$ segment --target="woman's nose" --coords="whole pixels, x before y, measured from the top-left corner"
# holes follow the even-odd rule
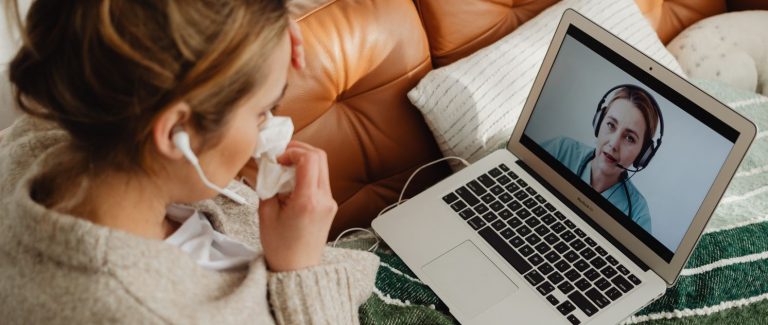
[[[612,135],[609,142],[613,150],[618,150],[619,147],[621,143],[621,134],[619,133],[617,133]]]

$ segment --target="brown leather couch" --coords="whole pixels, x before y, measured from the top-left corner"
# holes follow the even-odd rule
[[[555,2],[550,0],[295,0],[291,4],[294,15],[298,20],[305,38],[307,70],[291,75],[287,96],[276,113],[292,117],[296,126],[295,138],[326,150],[329,158],[332,189],[340,208],[331,232],[332,237],[345,229],[355,226],[367,227],[380,210],[396,200],[406,180],[416,168],[442,156],[420,113],[407,99],[406,94],[430,70],[454,62],[499,39]],[[668,42],[681,30],[700,19],[726,11],[726,0],[636,0],[663,42]],[[450,169],[444,164],[427,168],[416,177],[409,187],[406,197],[415,194],[450,174]],[[740,1],[728,1],[729,7]]]

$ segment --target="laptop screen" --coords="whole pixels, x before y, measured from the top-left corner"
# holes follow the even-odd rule
[[[521,143],[608,213],[667,262],[671,260],[738,137],[738,132],[653,77],[575,27],[570,25],[521,138]]]

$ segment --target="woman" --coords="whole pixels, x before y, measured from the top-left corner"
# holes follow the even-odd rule
[[[600,102],[593,123],[596,139],[596,147],[591,147],[568,137],[560,137],[544,142],[541,146],[570,170],[577,175],[616,207],[649,233],[652,232],[651,219],[646,200],[628,178],[627,170],[636,172],[646,167],[661,143],[654,144],[652,139],[656,132],[656,127],[660,119],[660,111],[653,97],[642,88],[632,85],[619,85],[609,90]],[[603,106],[606,98],[613,91],[613,96],[608,100],[607,105]],[[632,171],[630,166],[637,168]]]
[[[8,323],[337,323],[357,323],[357,308],[371,293],[379,259],[370,253],[326,248],[325,243],[337,207],[331,196],[325,152],[303,143],[293,141],[278,161],[296,168],[295,190],[288,195],[260,202],[259,208],[237,204],[206,187],[173,138],[180,132],[188,133],[192,149],[210,182],[224,188],[241,170],[257,146],[261,127],[284,93],[289,67],[301,68],[303,59],[298,30],[289,22],[284,0],[134,1],[77,1],[37,0],[31,5],[23,35],[24,44],[10,65],[10,77],[25,116],[15,123],[0,143],[0,217],[2,252],[0,256],[0,313]],[[210,242],[202,250],[234,259],[251,256],[246,262],[217,269],[198,263],[187,250],[167,240],[193,220],[201,227],[215,227],[214,238],[239,249],[233,254]],[[236,184],[229,188],[254,203],[259,202],[250,188]]]

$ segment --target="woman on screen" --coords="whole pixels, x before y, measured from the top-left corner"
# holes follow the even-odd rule
[[[646,167],[658,149],[661,143],[661,136],[657,141],[653,141],[658,122],[661,126],[661,133],[663,137],[663,122],[657,102],[648,92],[635,85],[619,85],[608,90],[600,101],[592,123],[596,140],[596,147],[591,147],[569,137],[558,137],[543,143],[542,147],[609,201],[616,207],[649,233],[651,233],[651,219],[646,200],[630,180],[629,172],[636,173]],[[606,97],[612,95],[606,105]]]

